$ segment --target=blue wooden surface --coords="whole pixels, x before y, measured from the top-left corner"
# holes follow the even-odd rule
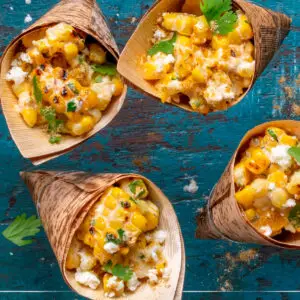
[[[296,104],[300,105],[299,86],[296,82],[299,72],[299,41],[300,35],[299,0],[255,0],[256,3],[287,14],[293,19],[292,30],[281,49],[245,99],[227,112],[213,114],[205,117],[185,112],[174,107],[165,106],[130,89],[123,109],[114,121],[100,133],[70,153],[43,165],[42,169],[77,169],[96,172],[140,172],[158,184],[173,203],[181,225],[186,247],[187,265],[183,299],[300,299],[300,251],[290,251],[252,245],[235,244],[222,241],[203,241],[194,239],[195,223],[194,218],[198,208],[204,206],[211,189],[220,176],[243,134],[252,127],[265,121],[279,119],[300,119]],[[80,299],[67,286],[62,279],[57,263],[44,233],[41,231],[34,244],[20,248],[10,243],[0,236],[0,299]],[[18,171],[34,169],[29,161],[22,158],[10,136],[3,115],[0,111],[0,187],[0,231],[4,230],[14,217],[25,211],[29,216],[36,212],[28,192],[18,175]],[[32,4],[26,5],[24,0],[0,0],[0,54],[14,36],[27,26],[23,20],[28,13],[35,20],[46,12],[57,0],[32,0]],[[139,19],[151,4],[150,0],[104,0],[100,3],[121,49],[134,29]],[[194,178],[199,186],[197,193],[193,194],[183,191],[184,186],[189,183],[190,178]],[[244,260],[245,252],[250,249],[252,255],[251,259]],[[287,80],[283,85],[278,82],[283,75]],[[292,91],[292,98],[288,95]]]

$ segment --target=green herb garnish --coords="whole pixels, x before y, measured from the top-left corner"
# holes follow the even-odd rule
[[[125,240],[125,231],[121,228],[117,230],[119,237],[120,238],[116,238],[112,233],[107,233],[106,236],[106,242],[111,242],[118,245],[122,244]]]
[[[236,23],[238,18],[236,13],[232,11],[232,0],[200,0],[200,8],[202,12],[206,18],[209,24],[212,31],[218,34],[225,35],[234,30]]]
[[[124,266],[120,264],[113,265],[111,260],[109,260],[103,267],[103,269],[104,271],[113,275],[124,281],[126,281],[130,280],[133,274],[133,272],[131,268],[127,266]]]
[[[79,55],[78,58],[79,65],[80,64],[82,64],[85,60],[84,61],[84,56],[83,55]]]
[[[129,189],[133,195],[137,198],[138,198],[143,195],[146,191],[143,188],[143,181],[139,179],[133,181],[128,185]],[[138,186],[141,190],[138,194],[137,196],[136,194]]]
[[[173,54],[174,50],[175,43],[176,41],[177,35],[175,32],[173,36],[170,40],[163,40],[153,45],[148,51],[148,55],[152,56],[159,52],[162,52],[166,54]]]
[[[98,83],[102,82],[103,78],[101,75],[100,75],[96,76],[97,77],[93,80],[97,83]]]
[[[92,65],[92,67],[93,71],[102,75],[108,75],[113,76],[117,74],[116,66],[115,64],[111,64],[107,63],[108,64],[96,65]]]
[[[67,107],[67,112],[75,112],[77,108],[77,107],[74,101],[72,100],[68,102]]]
[[[77,95],[79,94],[79,92],[76,87],[74,83],[73,82],[69,82],[67,85],[72,92]]]
[[[40,219],[36,218],[36,216],[32,216],[27,219],[26,220],[26,215],[25,213],[21,215],[16,217],[14,221],[2,232],[2,235],[7,239],[13,243],[19,246],[24,246],[32,243],[34,241],[31,239],[23,239],[27,237],[32,237],[36,235],[40,230],[41,223]]]
[[[33,91],[36,102],[39,104],[42,102],[42,98],[43,98],[41,89],[40,88],[38,79],[36,75],[35,75],[32,80],[33,87]]]
[[[289,214],[288,218],[290,222],[291,222],[293,226],[297,228],[300,227],[300,204],[298,204],[292,208]]]
[[[49,142],[52,144],[56,144],[60,142],[61,140],[61,136],[51,135],[49,139]]]
[[[278,138],[276,134],[272,129],[268,129],[267,131],[270,136],[276,141],[278,142]]]
[[[290,149],[289,147],[288,154],[291,156],[299,163],[300,163],[300,147],[291,147]]]

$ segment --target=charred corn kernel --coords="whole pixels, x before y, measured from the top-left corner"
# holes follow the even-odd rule
[[[94,227],[99,230],[104,230],[106,226],[103,217],[99,217],[95,220],[95,224]]]
[[[257,148],[253,150],[250,157],[245,161],[245,165],[246,167],[251,173],[256,174],[261,174],[268,168],[270,164],[270,160],[268,158],[261,149]]]
[[[246,42],[244,49],[246,54],[253,56],[254,54],[255,49],[253,43],[251,42]]]
[[[166,265],[166,263],[165,262],[161,262],[157,264],[156,263],[156,268],[158,272],[161,272],[163,268],[164,269]]]
[[[29,82],[25,81],[23,82],[22,83],[18,85],[14,84],[12,87],[13,91],[18,98],[22,93],[26,92],[30,94],[30,93],[32,89],[32,88]]]
[[[121,221],[117,220],[112,220],[111,222],[110,220],[110,225],[113,229],[118,230],[118,229],[122,228],[123,224]]]
[[[254,209],[250,208],[251,209],[247,209],[245,212],[245,214],[248,220],[251,221],[256,217],[256,211]]]
[[[229,40],[227,36],[217,35],[213,35],[212,40],[212,48],[216,50],[220,48],[228,48],[229,46]]]
[[[288,193],[282,188],[275,188],[274,190],[270,191],[269,196],[270,199],[272,203],[272,205],[278,208],[282,208],[284,204],[285,204],[289,197]]]
[[[210,29],[210,27],[204,15],[199,17],[198,16],[197,20],[196,24],[195,24],[193,29],[192,40],[194,44],[200,45],[206,43],[207,41],[212,39],[212,33]]]
[[[158,216],[153,214],[154,213],[146,212],[145,215],[144,215],[147,221],[147,222],[145,230],[148,231],[155,229],[158,225],[159,221]]]
[[[236,29],[231,32],[227,34],[228,38],[230,44],[236,44],[240,45],[242,42],[242,40],[238,31]]]
[[[113,96],[118,96],[122,94],[124,87],[124,86],[123,82],[121,78],[117,77],[118,78],[113,78],[113,80],[112,81],[115,86],[115,90]]]
[[[84,244],[89,245],[87,246],[93,247],[95,243],[95,239],[94,239],[93,235],[88,232],[89,233],[87,233],[84,235],[83,240]]]
[[[266,196],[266,195],[268,192],[269,188],[269,184],[268,180],[260,178],[258,178],[251,182],[250,186],[254,188],[256,193],[256,198],[260,198]]]
[[[279,139],[280,143],[291,146],[291,147],[296,146],[298,142],[296,137],[285,134],[281,135]]]
[[[252,187],[248,185],[243,189],[242,190],[235,193],[235,196],[239,204],[240,204],[245,208],[243,209],[247,209],[251,207],[255,198],[256,192],[256,190]]]
[[[98,259],[101,265],[102,265],[111,260],[112,256],[112,255],[108,253],[104,250],[103,246],[100,246],[100,247],[96,244],[94,247],[93,251],[93,255]]]
[[[93,62],[97,63],[98,64],[103,64],[106,60],[106,53],[102,48],[102,47],[97,44],[91,44],[89,47],[90,52],[89,53],[89,59]]]
[[[242,40],[248,40],[253,38],[253,31],[249,21],[246,15],[244,14],[240,14],[238,18],[238,25],[236,29],[238,32]]]
[[[80,265],[80,257],[78,254],[78,252],[81,246],[81,243],[75,238],[73,238],[73,239],[70,246],[66,261],[66,268],[70,270],[73,269],[77,269]]]
[[[95,123],[93,118],[90,116],[83,116],[80,122],[79,123],[75,123],[70,121],[68,121],[66,125],[70,130],[72,135],[77,136],[83,135],[85,133],[89,131],[93,128],[94,124]]]
[[[160,79],[164,77],[167,71],[165,70],[160,70],[159,66],[154,63],[156,62],[147,61],[143,66],[143,78],[146,80],[156,80]]]
[[[34,47],[30,48],[27,52],[30,57],[36,64],[40,65],[44,63],[45,63],[45,59],[41,52],[39,51],[37,47]]]
[[[46,35],[49,41],[50,42],[59,41],[66,42],[72,40],[72,34],[74,30],[72,26],[65,23],[59,23],[56,25],[51,27],[46,30]]]
[[[250,172],[249,172],[244,163],[245,162],[241,162],[234,166],[234,180],[237,185],[242,187],[247,185],[250,182],[251,178]]]
[[[296,171],[291,177],[289,183],[288,183],[286,188],[289,193],[294,195],[296,194],[300,194],[300,171]]]
[[[269,173],[268,178],[267,178],[269,182],[275,183],[276,186],[284,188],[285,187],[287,183],[288,177],[282,170],[278,170],[274,172]]]
[[[68,43],[64,44],[64,54],[67,60],[70,61],[75,58],[78,54],[78,48],[76,44],[72,43]]]
[[[211,75],[212,75],[212,71],[208,68],[206,68],[202,66],[196,66],[193,70],[192,72],[192,76],[195,81],[199,83],[206,83]]]
[[[141,214],[137,212],[134,212],[131,219],[133,225],[140,229],[142,231],[144,231],[146,228],[147,223],[147,219]]]
[[[21,113],[22,116],[27,125],[32,128],[37,122],[37,113],[36,109],[32,108],[26,108],[22,110]]]
[[[171,31],[175,31],[183,35],[185,35],[189,36],[192,34],[194,25],[197,21],[197,17],[196,16],[179,13],[164,13],[162,17],[163,17],[162,26],[166,29]]]
[[[97,96],[97,93],[89,88],[82,88],[80,91],[80,96],[83,102],[82,106],[82,110],[85,111],[92,109],[98,106],[99,102],[99,100]]]
[[[122,247],[120,250],[120,254],[125,256],[126,255],[129,253],[129,247]]]

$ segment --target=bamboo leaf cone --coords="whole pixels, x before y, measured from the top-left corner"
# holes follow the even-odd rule
[[[285,120],[283,121],[275,121],[262,124],[254,128],[247,132],[234,154],[223,174],[213,190],[206,207],[197,217],[197,226],[196,237],[202,239],[222,239],[241,242],[254,243],[285,248],[291,248],[300,249],[300,234],[292,234],[287,233],[282,239],[278,240],[265,236],[256,230],[246,218],[243,214],[235,198],[235,187],[233,173],[234,166],[239,152],[243,147],[247,146],[252,137],[263,134],[268,127],[273,126],[281,128],[294,135],[300,138],[300,121]]]
[[[272,11],[243,0],[232,0],[234,9],[241,9],[247,16],[252,26],[254,34],[255,58],[256,63],[254,76],[251,84],[246,92],[228,106],[230,107],[236,104],[242,100],[253,86],[256,80],[266,67],[280,46],[290,29],[291,19],[283,14]],[[180,12],[185,1],[181,0],[159,0],[154,3],[144,16],[122,52],[118,64],[118,70],[127,80],[131,84],[137,89],[151,96],[160,101],[158,92],[151,83],[143,79],[141,66],[139,64],[139,58],[146,54],[151,45],[151,38],[159,16],[164,12]],[[193,111],[191,107],[187,104],[181,103],[172,103],[172,104],[188,111]],[[193,8],[189,13],[196,13]]]
[[[127,88],[125,85],[122,95],[112,101],[100,120],[91,131],[82,137],[74,137],[65,135],[59,144],[52,145],[48,142],[49,136],[46,131],[38,127],[30,128],[25,124],[20,115],[15,108],[17,100],[11,89],[10,84],[4,79],[8,71],[16,49],[20,41],[25,35],[37,32],[56,23],[63,22],[67,23],[91,36],[97,40],[114,58],[117,62],[119,56],[119,52],[114,39],[106,23],[103,15],[95,0],[63,0],[13,40],[7,47],[3,54],[0,64],[0,95],[3,112],[9,129],[13,139],[22,155],[26,158],[29,158],[35,166],[65,153],[92,136],[108,125],[121,109],[126,95]]]
[[[81,295],[93,299],[105,299],[102,287],[95,291],[81,285],[76,282],[74,278],[74,272],[68,271],[65,267],[66,259],[72,238],[85,217],[90,208],[96,203],[103,192],[112,185],[122,179],[131,177],[143,179],[147,184],[152,201],[160,208],[160,219],[159,228],[167,231],[168,233],[164,252],[172,272],[170,279],[165,285],[159,285],[155,288],[151,288],[148,284],[144,284],[134,293],[126,296],[126,299],[174,299],[178,300],[181,299],[185,270],[185,259],[184,246],[181,232],[175,212],[171,204],[164,194],[154,183],[142,176],[134,174],[97,174],[93,175],[88,173],[79,172],[34,171],[36,172],[22,172],[21,176],[29,188],[46,233],[59,264],[64,279],[71,288]]]

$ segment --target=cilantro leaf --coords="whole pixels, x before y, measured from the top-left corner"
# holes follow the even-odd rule
[[[120,240],[123,241],[125,236],[125,231],[121,228],[117,230]]]
[[[59,136],[51,135],[49,139],[49,141],[51,144],[55,144],[60,142],[61,141],[61,137]]]
[[[125,235],[125,231],[121,228],[117,230],[119,237],[120,238],[116,238],[114,234],[110,233],[107,233],[106,236],[106,242],[110,242],[114,243],[118,245],[123,243],[124,241]]]
[[[77,108],[77,107],[74,101],[72,100],[68,102],[67,107],[67,112],[75,112]]]
[[[170,40],[164,40],[157,43],[152,46],[148,51],[148,55],[152,56],[159,52],[162,52],[166,54],[173,54],[174,50],[174,46],[177,38],[177,34],[175,32],[173,36]]]
[[[276,141],[278,142],[278,138],[276,134],[272,129],[268,129],[267,131],[270,136]]]
[[[113,76],[117,74],[116,66],[115,64],[111,64],[107,63],[108,64],[96,65],[97,64],[93,65],[92,66],[93,71],[102,75],[109,75]]]
[[[40,88],[38,79],[36,75],[35,75],[32,80],[33,87],[33,91],[36,102],[39,104],[42,102],[42,98],[43,98],[41,89]]]
[[[133,274],[133,270],[130,267],[121,265],[122,264],[117,264],[113,266],[112,262],[110,259],[103,267],[103,269],[104,271],[113,275],[124,281],[126,281],[130,280]]]
[[[103,77],[100,75],[96,76],[97,77],[93,80],[97,83],[103,82],[102,81]]]
[[[236,13],[232,11],[232,0],[200,0],[200,8],[204,15],[210,25],[212,31],[218,34],[225,35],[233,31],[238,18]]]
[[[77,95],[79,94],[79,92],[76,87],[74,83],[73,82],[69,82],[67,85],[72,92]]]
[[[137,198],[143,195],[146,191],[144,189],[143,185],[143,181],[139,179],[133,181],[128,185],[130,192],[131,190],[131,193],[135,195],[136,198]],[[140,192],[136,195],[134,194],[136,194],[138,186],[140,188]]]
[[[221,35],[225,35],[228,33],[233,31],[235,27],[236,22],[238,18],[235,12],[232,11],[224,13],[220,18],[219,18],[215,20],[216,27],[215,31],[216,33]]]
[[[290,149],[289,147],[288,154],[291,156],[299,163],[300,163],[300,147],[291,147]]]
[[[16,217],[14,221],[2,232],[2,235],[7,239],[13,243],[19,246],[24,246],[32,243],[34,241],[31,239],[23,239],[27,237],[32,237],[36,235],[40,230],[41,223],[40,219],[36,218],[34,215],[26,219],[26,215],[25,213],[21,215]]]
[[[297,228],[300,227],[300,204],[298,204],[292,208],[289,214],[288,218],[289,220],[292,224],[294,226]]]

